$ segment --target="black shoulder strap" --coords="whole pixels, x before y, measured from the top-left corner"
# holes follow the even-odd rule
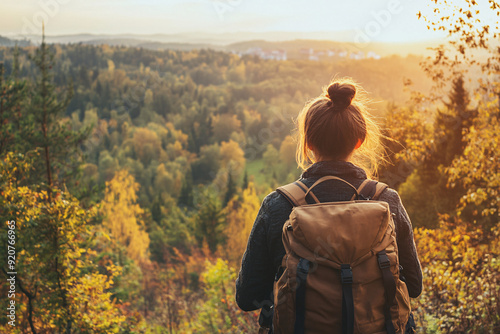
[[[306,292],[307,278],[311,264],[311,262],[304,258],[300,258],[297,268],[296,285],[297,283],[296,294],[296,317],[294,327],[294,334],[305,334],[305,308]]]
[[[352,271],[350,264],[341,264],[341,272],[342,294],[342,334],[354,334],[354,305],[352,289],[353,278]]]
[[[385,293],[386,300],[384,306],[384,313],[386,325],[386,330],[388,334],[395,334],[395,329],[391,317],[391,313],[390,311],[391,307],[394,303],[396,292],[396,283],[390,269],[391,263],[384,249],[383,251],[378,252],[377,255],[379,267],[382,273],[383,285],[384,285]]]

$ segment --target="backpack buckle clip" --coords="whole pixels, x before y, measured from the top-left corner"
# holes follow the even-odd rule
[[[342,284],[352,284],[353,282],[352,268],[351,268],[350,264],[341,264],[341,280]]]
[[[390,268],[390,261],[385,251],[382,251],[377,254],[378,263],[381,270],[382,269]]]

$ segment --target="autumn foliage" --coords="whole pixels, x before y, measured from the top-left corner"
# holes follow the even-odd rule
[[[419,333],[496,333],[500,331],[500,192],[499,53],[492,41],[498,41],[498,31],[477,19],[476,2],[465,0],[455,9],[448,1],[431,0],[436,17],[423,17],[430,28],[448,32],[451,42],[437,48],[430,58],[392,56],[379,59],[318,61],[290,60],[281,62],[208,50],[181,51],[85,45],[42,45],[36,48],[0,48],[0,244],[5,248],[7,237],[5,220],[16,220],[18,236],[16,267],[19,274],[16,283],[17,326],[12,332],[4,313],[0,314],[0,333],[256,333],[258,313],[239,311],[234,298],[234,283],[249,234],[263,198],[276,187],[298,178],[292,120],[309,97],[317,95],[334,73],[353,76],[379,101],[373,111],[383,125],[388,164],[381,165],[379,178],[398,191],[413,223],[416,243],[424,274],[424,290],[420,297],[411,301]],[[489,0],[491,14],[499,15],[500,6]],[[451,16],[437,15],[444,7],[456,14]],[[7,287],[1,283],[0,294],[4,297]],[[0,260],[6,264],[5,253],[0,253]]]

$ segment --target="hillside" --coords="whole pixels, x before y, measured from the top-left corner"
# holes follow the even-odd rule
[[[0,36],[0,46],[11,47],[17,45],[21,47],[27,46],[31,45],[31,42],[27,40],[17,40],[10,39],[6,37]]]

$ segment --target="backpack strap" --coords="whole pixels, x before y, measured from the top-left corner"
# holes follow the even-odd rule
[[[362,183],[358,188],[358,194],[359,192],[361,198],[367,200],[377,200],[382,193],[388,186],[387,184],[369,179],[365,179]],[[352,200],[356,199],[354,195],[351,199]]]
[[[304,183],[298,180],[286,185],[277,188],[276,190],[281,194],[294,206],[299,206],[308,204],[305,197],[310,194],[316,204],[320,202],[313,192],[310,190],[317,185],[327,180],[338,180],[343,182],[352,187],[356,192],[351,199],[352,202],[359,193],[361,199],[376,200],[388,186],[387,184],[369,179],[364,180],[360,186],[357,189],[343,179],[333,176],[324,176],[316,181],[311,187],[307,187]]]
[[[352,269],[350,264],[341,264],[341,273],[342,295],[342,334],[354,334],[354,305],[352,289],[353,278]]]
[[[376,186],[376,190],[374,195],[373,195],[372,199],[377,200],[380,196],[389,186],[387,184],[380,182],[378,182]]]
[[[305,184],[298,180],[291,183],[277,188],[276,190],[281,194],[294,206],[299,206],[309,204],[306,202],[305,195],[309,189]],[[318,200],[314,194],[310,193],[313,198],[318,202]]]
[[[382,276],[385,293],[386,301],[384,305],[384,314],[386,326],[386,330],[388,334],[396,334],[395,329],[391,317],[390,309],[394,302],[395,297],[396,293],[396,283],[390,269],[391,264],[385,250],[383,250],[379,252],[378,251],[377,256],[379,267],[382,273]]]
[[[301,334],[305,333],[305,317],[306,287],[307,277],[311,266],[311,262],[304,258],[300,258],[297,268],[296,285],[297,283],[296,294],[296,317],[294,327],[294,334]]]
[[[351,184],[343,179],[336,176],[328,175],[322,177],[315,182],[306,192],[305,196],[307,197],[308,194],[311,194],[317,203],[320,203],[311,191],[314,187],[323,182],[330,180],[335,180],[340,181],[352,188],[355,192],[355,196],[359,196],[358,189]]]

